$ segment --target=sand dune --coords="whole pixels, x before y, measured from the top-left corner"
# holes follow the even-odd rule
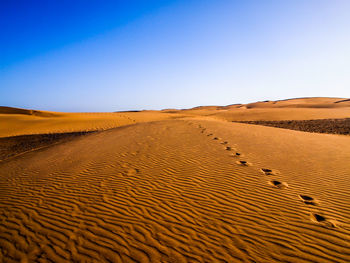
[[[15,114],[28,115],[32,115],[42,117],[50,117],[59,116],[59,113],[53,112],[44,111],[32,110],[23,109],[19,108],[9,107],[0,106],[0,114]]]
[[[342,98],[302,98],[300,99],[292,99],[280,101],[271,101],[246,104],[237,104],[226,106],[202,106],[191,109],[179,110],[172,109],[160,111],[132,111],[109,113],[61,113],[22,109],[6,107],[0,107],[0,138],[10,136],[49,133],[60,133],[102,130],[128,125],[136,123],[162,120],[196,116],[206,116],[212,119],[231,121],[244,121],[299,120],[322,119],[345,118],[350,117],[350,100]]]
[[[280,100],[272,101],[268,100],[245,104],[234,104],[226,106],[201,106],[195,107],[188,110],[211,110],[230,109],[245,108],[243,109],[266,108],[333,108],[350,107],[350,99],[340,98],[318,97],[308,97],[306,98],[299,98]]]
[[[41,112],[37,114],[27,114],[27,110],[17,109],[3,113],[5,110],[1,110],[0,106],[0,138],[3,137],[34,134],[51,133],[62,133],[82,131],[88,131],[103,130],[133,124],[139,122],[144,122],[177,118],[183,116],[182,114],[172,114],[159,111],[129,112],[103,113],[63,113]],[[21,114],[17,113],[22,111],[26,113]]]
[[[3,262],[350,262],[350,200],[349,196],[350,178],[350,136],[308,133],[271,127],[229,122],[214,115],[199,116],[175,110],[172,112],[134,112],[110,114],[100,114],[100,126],[106,129],[108,121],[127,119],[124,126],[73,138],[55,145],[28,152],[0,163],[0,257]],[[65,125],[73,125],[72,129],[91,129],[98,125],[97,114],[66,114],[59,123],[46,116],[41,127],[37,119],[32,119],[33,127],[17,129],[15,133],[26,132],[38,133],[42,130],[61,131],[66,129]],[[11,115],[11,127],[18,127],[28,120],[17,117],[19,125],[15,126],[16,119]],[[73,117],[82,119],[76,125]]]
[[[342,98],[332,98],[317,97],[313,98],[300,98],[283,100],[273,101],[266,101],[247,104],[245,106],[248,108],[329,108],[346,107],[350,107],[350,100]]]
[[[346,118],[350,117],[350,100],[341,98],[302,98],[300,99],[294,99],[275,101],[268,101],[245,104],[237,104],[226,106],[220,106],[198,107],[191,109],[185,110],[186,114],[198,116],[209,116],[220,120],[237,121],[259,121],[263,120],[267,121],[276,120],[300,120],[321,119],[342,118]]]

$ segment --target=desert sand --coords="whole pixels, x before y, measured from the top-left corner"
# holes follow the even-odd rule
[[[4,142],[15,136],[97,131],[28,149],[0,160],[0,262],[350,262],[350,135],[312,133],[286,129],[241,123],[231,121],[282,120],[306,120],[350,117],[350,101],[342,98],[309,98],[226,106],[199,107],[186,110],[174,110],[104,113],[61,113],[5,108],[0,108],[0,136]]]

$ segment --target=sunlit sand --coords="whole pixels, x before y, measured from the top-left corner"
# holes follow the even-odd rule
[[[0,145],[3,152],[0,163],[0,258],[5,262],[276,262],[350,262],[350,136],[344,135],[314,133],[235,122],[237,121],[334,119],[350,117],[350,100],[338,98],[309,98],[255,103],[242,105],[200,107],[187,110],[174,110],[106,113],[63,113],[0,108]]]

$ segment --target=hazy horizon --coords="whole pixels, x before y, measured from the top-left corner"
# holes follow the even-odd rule
[[[0,37],[0,105],[14,107],[53,111],[106,112],[128,110],[179,108],[188,108],[204,105],[224,105],[269,100],[278,100],[303,97],[350,97],[350,33],[350,2],[345,0],[329,1],[276,1],[191,1],[104,1],[102,5],[97,1],[62,1],[56,2],[24,1],[0,2],[0,24],[3,31]]]

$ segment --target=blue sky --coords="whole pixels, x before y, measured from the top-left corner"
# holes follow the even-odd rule
[[[105,1],[81,0],[32,1],[0,0],[0,105],[56,111],[110,111],[134,109],[184,108],[202,105],[218,105],[311,96],[350,97],[350,0],[276,0],[236,1],[232,0],[134,1]]]

